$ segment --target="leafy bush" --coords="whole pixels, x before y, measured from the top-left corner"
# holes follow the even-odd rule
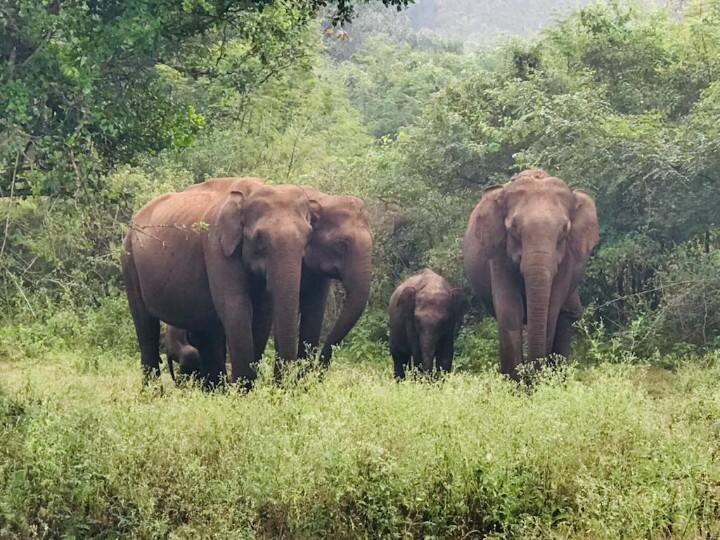
[[[659,275],[659,286],[663,289],[662,302],[658,308],[656,334],[671,342],[680,342],[692,344],[702,348],[720,348],[720,251],[705,252],[702,245],[679,250]]]
[[[91,76],[102,64],[94,64],[68,82],[72,96],[85,87],[90,93],[62,108],[90,107],[94,115],[70,141],[53,130],[72,131],[82,115],[49,131],[14,175],[14,160],[22,142],[11,129],[0,147],[3,229],[0,251],[0,299],[3,323],[34,320],[40,335],[42,323],[54,328],[60,312],[98,307],[121,288],[118,255],[125,227],[133,212],[153,196],[215,175],[256,174],[275,182],[308,183],[332,193],[351,193],[365,198],[375,233],[375,271],[369,313],[384,314],[388,297],[401,278],[428,265],[471,295],[461,266],[460,243],[467,217],[485,186],[506,181],[518,169],[537,165],[594,194],[601,220],[601,245],[588,267],[580,295],[592,307],[593,322],[640,355],[690,347],[711,350],[716,344],[715,280],[718,239],[720,136],[717,119],[720,108],[720,11],[717,0],[690,3],[681,19],[616,3],[588,6],[546,28],[538,38],[509,40],[480,51],[463,54],[462,47],[413,30],[412,16],[354,28],[361,36],[354,43],[333,42],[332,51],[323,53],[316,26],[305,24],[308,12],[283,2],[268,2],[265,10],[236,13],[248,25],[225,37],[210,29],[205,43],[192,33],[170,60],[153,48],[152,69],[135,75],[162,82],[164,88],[117,106],[133,117],[125,124],[123,114],[96,106],[110,83]],[[63,22],[35,7],[27,16],[66,25],[69,33],[90,15],[72,8]],[[51,48],[30,59],[54,64],[47,78],[76,61]],[[357,339],[353,344],[360,356],[374,348],[380,314],[356,331],[371,340],[366,351]],[[15,107],[11,121],[22,123],[23,96],[12,91],[1,106]],[[181,22],[193,20],[209,7],[202,4],[196,12],[183,7]],[[106,60],[110,37],[88,59]],[[32,100],[41,98],[45,77],[32,86]],[[156,97],[160,104],[153,114],[142,114]],[[67,144],[67,151],[57,156],[50,149]],[[89,46],[85,42],[68,47],[81,52]],[[673,286],[679,276],[689,286]],[[7,197],[14,176],[16,191]],[[337,28],[326,35],[342,36]],[[43,164],[30,166],[36,156]]]

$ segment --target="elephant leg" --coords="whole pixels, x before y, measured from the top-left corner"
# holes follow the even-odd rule
[[[240,258],[212,257],[213,264],[208,266],[208,277],[213,304],[220,320],[226,339],[227,350],[230,358],[231,370],[229,379],[231,383],[241,381],[246,389],[250,391],[257,376],[254,360],[255,356],[252,330],[253,306],[248,290],[250,286]],[[219,249],[217,245],[211,244],[210,249]]]
[[[391,350],[391,354],[393,358],[394,370],[394,376],[397,381],[403,380],[405,377],[405,371],[406,367],[410,360],[410,354],[401,351],[397,349]]]
[[[256,367],[254,362],[255,356],[252,332],[252,306],[250,299],[241,294],[233,298],[228,298],[225,302],[225,308],[222,319],[231,365],[230,383],[242,381],[246,390],[251,390],[257,375]]]
[[[573,324],[578,320],[582,314],[582,306],[577,289],[570,294],[570,295],[560,311],[553,345],[552,352],[565,357],[569,357],[574,330]]]
[[[452,363],[454,355],[454,336],[452,333],[441,339],[438,348],[437,368],[441,372],[450,372],[452,369]]]
[[[260,292],[255,294],[253,298],[253,308],[252,331],[255,354],[254,360],[257,364],[261,359],[266,347],[272,328],[272,319],[273,315],[270,295],[264,287]]]
[[[218,324],[218,327],[206,332],[193,333],[193,341],[198,349],[201,359],[200,376],[204,387],[209,389],[220,385],[226,373],[225,363],[226,357],[226,338],[222,326]]]
[[[329,288],[330,280],[318,274],[303,270],[300,298],[300,329],[298,358],[306,358],[316,350],[319,344]]]
[[[501,372],[513,379],[518,379],[517,367],[522,361],[522,336],[524,313],[524,304],[521,291],[521,278],[518,272],[510,266],[492,263],[492,287],[493,305],[497,321],[500,346],[500,354]]]
[[[122,267],[129,305],[140,349],[142,371],[146,383],[151,377],[160,377],[160,355],[159,351],[160,341],[160,322],[148,312],[141,295],[138,276],[131,256],[124,256]]]
[[[414,321],[408,321],[406,327],[406,332],[410,346],[410,354],[411,358],[409,363],[412,368],[418,369],[422,368],[422,352],[419,333],[417,331]]]

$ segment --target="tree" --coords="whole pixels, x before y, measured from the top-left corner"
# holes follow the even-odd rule
[[[77,193],[111,167],[131,161],[140,154],[187,144],[206,121],[189,93],[181,93],[176,75],[194,80],[222,75],[231,76],[236,87],[257,85],[303,56],[307,43],[305,32],[308,22],[322,6],[335,6],[331,19],[338,24],[349,20],[355,11],[353,0],[186,0],[179,2],[172,0],[10,0],[0,5],[0,152],[0,193]],[[411,0],[382,0],[384,5],[402,8]],[[234,51],[235,62],[229,66],[226,61],[229,51]],[[172,66],[170,73],[161,66]]]

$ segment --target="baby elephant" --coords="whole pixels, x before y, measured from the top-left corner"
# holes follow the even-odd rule
[[[405,370],[411,360],[426,374],[432,373],[434,360],[437,357],[437,370],[449,372],[452,366],[456,329],[461,321],[463,310],[460,298],[445,279],[429,269],[424,269],[410,277],[398,286],[391,297],[389,307],[390,329],[389,341],[391,353],[393,357],[395,379],[402,380],[405,376]]]
[[[168,368],[172,379],[176,381],[174,370],[173,363],[177,362],[180,368],[180,375],[184,376],[199,375],[201,371],[201,364],[199,350],[190,343],[190,332],[167,324],[167,329],[161,337],[161,345],[163,345],[166,351]]]

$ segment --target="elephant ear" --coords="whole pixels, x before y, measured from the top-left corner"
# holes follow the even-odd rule
[[[569,237],[569,248],[581,259],[587,258],[592,250],[599,243],[599,228],[595,203],[589,194],[581,190],[574,190],[575,206],[571,229]]]
[[[236,250],[242,241],[243,235],[243,210],[244,194],[239,191],[231,191],[222,206],[218,215],[217,224],[219,240],[225,257],[230,257]]]
[[[453,314],[455,322],[458,324],[463,320],[465,314],[469,309],[469,301],[460,289],[453,289],[452,294],[452,298]]]
[[[502,197],[504,186],[497,185],[488,188],[484,191],[480,201],[475,208],[475,212],[476,225],[475,234],[480,242],[481,248],[484,251],[494,252],[502,248],[505,244],[506,231],[504,221],[504,210]]]
[[[309,199],[309,205],[310,223],[311,227],[314,227],[320,219],[322,215],[322,205],[315,199]]]
[[[413,287],[407,287],[402,290],[398,299],[398,305],[408,314],[413,314],[415,307],[416,294],[417,290]]]

